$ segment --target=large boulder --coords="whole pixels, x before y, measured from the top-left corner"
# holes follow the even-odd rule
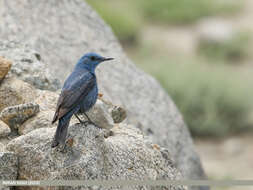
[[[20,157],[18,168],[18,179],[40,180],[57,179],[75,180],[80,179],[102,179],[100,180],[113,179],[150,179],[154,180],[159,179],[167,179],[169,180],[182,179],[181,175],[173,165],[167,150],[153,144],[145,137],[141,131],[134,127],[122,124],[116,125],[109,131],[104,129],[100,129],[92,125],[84,126],[86,125],[77,124],[69,127],[68,142],[64,150],[50,148],[55,128],[48,128],[38,129],[14,139],[7,145],[6,149],[15,153]],[[187,187],[179,186],[169,186],[162,189],[184,190]],[[26,190],[32,189],[35,190],[48,188],[36,187],[25,187]],[[160,189],[160,187],[145,187],[145,189]],[[127,189],[143,189],[140,187],[130,187]],[[70,189],[67,187],[64,188],[60,187],[54,189]],[[77,189],[87,189],[87,187],[80,187]],[[119,186],[112,189],[121,189]],[[107,189],[101,187],[98,189]]]
[[[185,177],[189,179],[201,179],[205,176],[198,156],[194,149],[193,143],[188,130],[180,114],[171,99],[161,87],[157,81],[139,69],[127,58],[117,40],[114,36],[111,30],[89,6],[82,0],[63,0],[59,2],[58,0],[43,1],[39,0],[28,0],[24,1],[20,0],[2,0],[0,3],[0,15],[2,19],[0,23],[0,38],[10,40],[15,39],[27,42],[34,48],[40,52],[42,58],[50,70],[62,81],[66,78],[77,61],[83,54],[90,51],[94,51],[106,56],[114,57],[116,60],[106,63],[100,65],[97,72],[99,87],[99,91],[103,93],[105,98],[127,109],[128,122],[138,121],[141,125],[144,132],[153,138],[153,142],[166,147]]]

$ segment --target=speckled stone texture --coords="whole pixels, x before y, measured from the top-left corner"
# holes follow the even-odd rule
[[[18,43],[14,41],[12,42],[1,40],[0,43],[0,56],[4,57],[7,59],[11,60],[13,65],[12,70],[11,68],[9,76],[17,76],[18,78],[23,80],[36,87],[37,88],[41,89],[56,90],[60,88],[60,84],[59,80],[54,77],[53,76],[50,72],[49,68],[45,65],[41,59],[41,58],[40,54],[27,45],[25,45],[22,43]],[[1,79],[1,71],[0,73],[0,81]],[[0,5],[1,7],[1,3],[0,1]],[[0,58],[0,62],[1,64],[1,60]]]
[[[57,126],[57,122],[53,124],[51,123],[54,115],[54,111],[50,110],[46,111],[41,111],[35,116],[31,118],[26,121],[20,126],[18,128],[18,132],[21,136],[22,135],[26,134],[36,129],[41,128],[48,128],[55,127]]]
[[[7,146],[7,150],[12,151],[20,157],[18,170],[20,179],[64,179],[68,180],[81,179],[168,179],[181,179],[181,176],[177,169],[173,166],[168,153],[160,150],[159,146],[153,144],[145,137],[141,131],[132,126],[123,124],[117,125],[111,129],[110,135],[106,135],[109,131],[104,129],[100,129],[92,125],[85,126],[80,124],[73,125],[75,126],[70,126],[67,146],[63,152],[56,148],[52,149],[50,147],[55,128],[46,128],[34,130],[30,133],[21,136],[11,141]],[[163,187],[167,189],[183,190],[187,187],[177,186]],[[129,187],[129,189],[160,189],[153,187]],[[70,188],[73,189],[88,189],[84,187]],[[94,187],[90,189],[107,189],[100,187]],[[112,189],[121,189],[119,186]],[[64,189],[71,189],[66,186]],[[40,189],[35,187],[33,190]],[[32,188],[26,187],[27,190]]]
[[[107,101],[101,97],[99,97],[99,101],[100,99],[104,104],[108,110],[109,111],[114,123],[120,123],[124,121],[127,117],[127,113],[125,109],[121,106],[117,105],[113,105],[111,102]]]
[[[0,85],[0,111],[1,111],[5,108],[11,106],[15,106],[15,105],[27,103],[33,101],[33,100],[36,96],[35,88],[27,83],[26,83],[19,79],[10,77],[11,78],[5,78]]]
[[[2,137],[6,137],[11,131],[9,126],[7,124],[0,120],[0,139]],[[1,149],[0,151],[1,153]]]
[[[11,152],[7,152],[1,151],[1,143],[0,145],[0,180],[16,180],[18,175],[18,156]],[[13,190],[13,188],[12,187],[4,186],[5,187],[0,187],[0,190]]]
[[[9,71],[11,67],[12,64],[11,61],[8,60],[3,58],[3,57],[0,56],[0,82],[3,80]]]
[[[12,152],[0,152],[0,180],[16,180],[17,178],[18,172],[18,159],[17,155]]]
[[[34,103],[29,103],[25,104],[22,104],[5,108],[0,114],[0,119],[13,129],[16,129],[28,119],[32,117],[37,114],[40,110],[39,109],[39,105]]]

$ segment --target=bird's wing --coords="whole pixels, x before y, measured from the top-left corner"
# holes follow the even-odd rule
[[[80,102],[94,87],[96,83],[96,76],[90,73],[83,73],[82,75],[78,75],[75,77],[71,79],[71,83],[69,84],[67,88],[63,89],[58,100],[56,111],[52,122],[53,123],[62,117],[67,113],[72,110],[75,106],[79,104]]]

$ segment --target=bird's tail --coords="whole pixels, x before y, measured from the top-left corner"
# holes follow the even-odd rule
[[[66,140],[68,128],[70,120],[70,118],[64,118],[64,117],[59,120],[58,124],[54,137],[51,147],[53,148],[59,145],[59,144],[63,144],[64,145]]]

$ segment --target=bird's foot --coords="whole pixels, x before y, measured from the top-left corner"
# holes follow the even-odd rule
[[[80,123],[86,126],[91,123],[88,121],[84,121]]]
[[[56,147],[56,151],[63,153],[66,153],[67,149],[66,151],[66,144],[62,145],[63,144],[60,144]]]
[[[93,125],[98,128],[102,128],[100,127],[96,124],[93,122],[89,120],[86,121],[81,124],[84,124],[86,126],[89,124]]]
[[[81,120],[78,116],[77,114],[74,114],[77,119],[78,119],[80,124],[85,124],[86,121]]]

